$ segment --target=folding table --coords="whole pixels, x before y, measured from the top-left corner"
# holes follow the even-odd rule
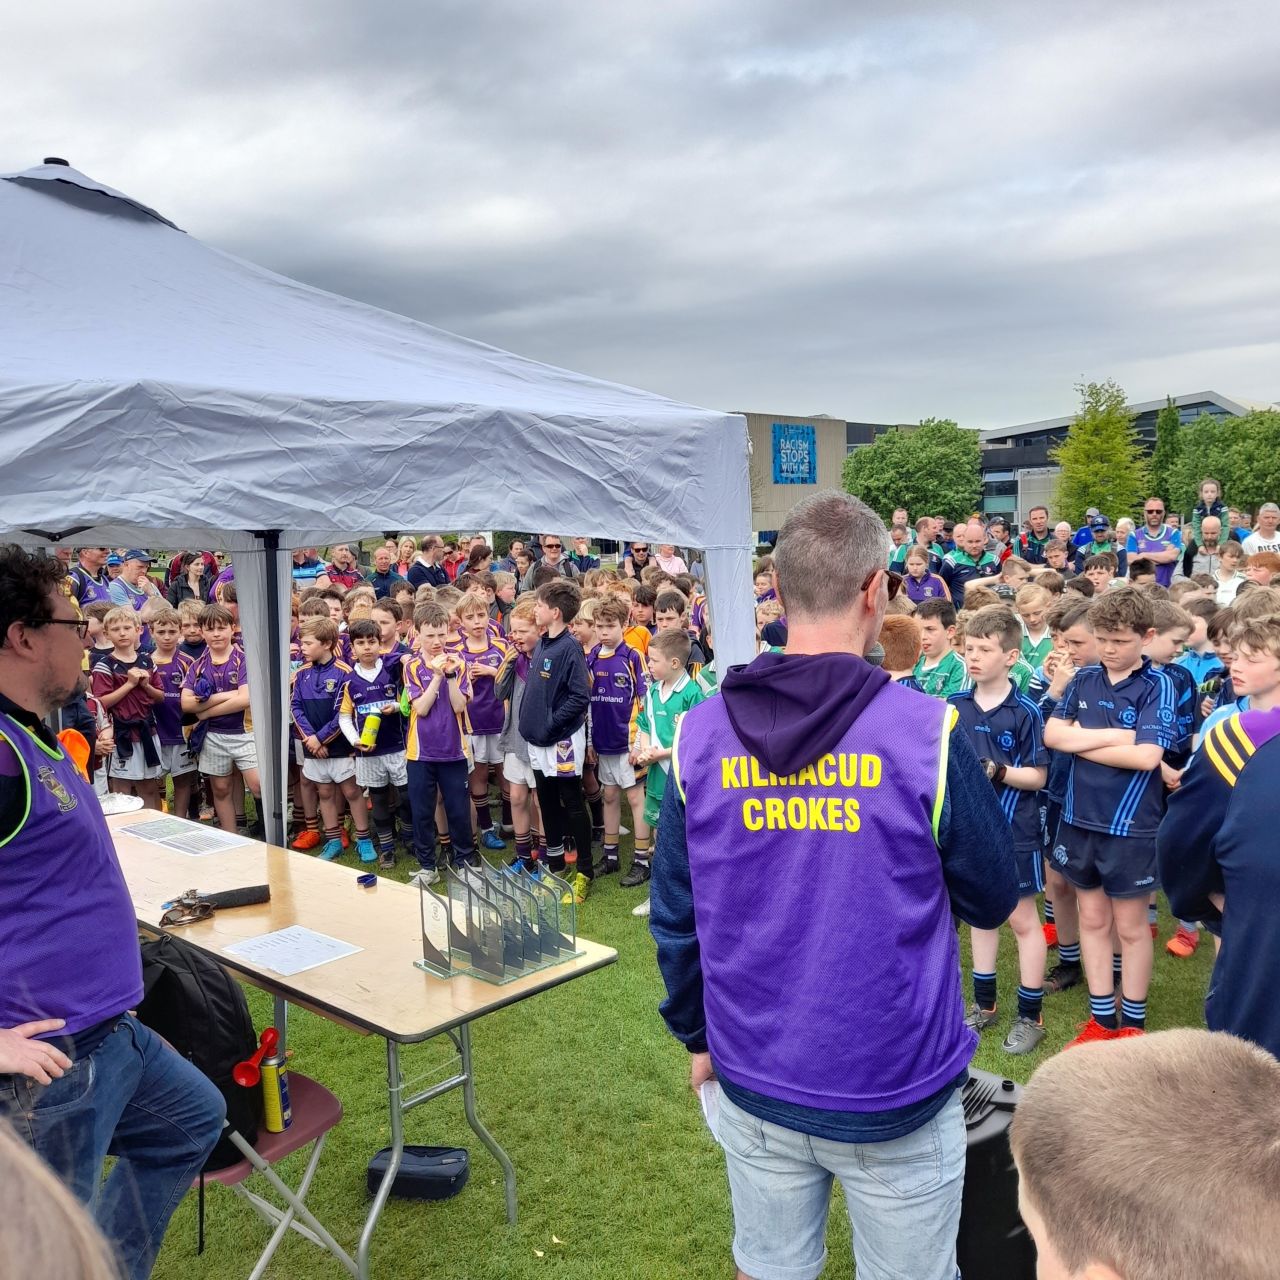
[[[461,1089],[467,1122],[502,1167],[508,1222],[516,1222],[516,1173],[509,1156],[477,1117],[470,1024],[479,1018],[615,962],[616,951],[578,937],[578,957],[499,986],[465,975],[442,979],[414,967],[423,954],[419,890],[384,877],[369,890],[356,885],[356,869],[256,841],[202,856],[185,854],[138,837],[126,829],[154,815],[134,812],[107,818],[140,927],[159,933],[164,903],[193,887],[204,893],[267,883],[271,891],[270,903],[219,911],[207,920],[170,931],[275,998],[277,1026],[286,1033],[288,1004],[303,1008],[358,1032],[385,1039],[392,1157],[360,1234],[354,1276],[369,1278],[371,1240],[403,1158],[405,1113],[452,1090]],[[299,924],[362,948],[357,952],[287,978],[225,950],[236,942]],[[399,1048],[443,1035],[449,1038],[458,1053],[458,1070],[416,1093],[404,1097]]]

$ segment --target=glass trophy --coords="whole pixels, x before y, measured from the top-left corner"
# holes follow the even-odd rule
[[[452,958],[453,942],[452,937],[451,902],[447,896],[420,882],[420,902],[423,952],[422,959],[416,962],[417,967],[441,977],[450,978],[455,970]]]

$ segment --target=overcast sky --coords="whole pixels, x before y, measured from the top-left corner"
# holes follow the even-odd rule
[[[972,426],[1003,426],[1071,411],[1076,381],[1115,377],[1135,401],[1206,389],[1262,400],[1280,400],[1280,4],[1152,0],[1064,5],[846,0],[664,0],[629,5],[581,0],[217,0],[60,3],[11,5],[4,19],[5,74],[0,79],[0,171],[26,168],[50,153],[153,206],[193,235],[284,273],[530,356],[712,407],[893,422],[946,415]]]

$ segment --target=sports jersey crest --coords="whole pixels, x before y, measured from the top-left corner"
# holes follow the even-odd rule
[[[46,788],[57,803],[60,812],[66,813],[75,809],[78,804],[76,797],[71,794],[49,766],[43,765],[37,769],[37,779]]]

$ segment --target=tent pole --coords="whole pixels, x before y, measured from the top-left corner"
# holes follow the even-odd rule
[[[267,665],[269,700],[271,711],[269,732],[278,734],[284,699],[278,656],[282,651],[279,602],[280,596],[278,553],[280,546],[281,530],[271,529],[256,533],[263,543],[266,554],[264,566],[267,602],[266,631],[268,661]],[[270,812],[265,815],[265,833],[268,843],[284,847],[286,831],[284,811],[285,797],[278,777],[273,777],[270,792],[272,798]],[[270,752],[267,759],[274,759],[275,752]]]

